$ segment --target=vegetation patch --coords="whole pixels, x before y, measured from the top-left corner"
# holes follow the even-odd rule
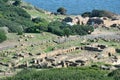
[[[81,15],[84,17],[105,17],[112,18],[114,17],[112,16],[116,14],[105,10],[93,10],[90,12],[86,12]]]
[[[16,75],[15,76],[4,79],[2,80],[113,80],[113,79],[112,77],[108,77],[107,74],[109,73],[108,71],[104,71],[99,69],[97,69],[86,67],[83,68],[84,67],[79,68],[66,68],[54,69],[40,70],[41,71],[32,69],[24,70],[20,72]]]
[[[0,29],[0,43],[6,40],[7,39],[6,32],[5,34],[4,30]]]

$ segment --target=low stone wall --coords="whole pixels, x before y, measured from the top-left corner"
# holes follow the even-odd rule
[[[103,50],[98,47],[95,47],[85,46],[84,48],[85,50],[94,51],[101,52]]]
[[[93,51],[102,52],[106,47],[107,49],[107,45],[104,45],[100,44],[102,45],[98,44],[93,44],[85,46],[84,45],[84,50]]]
[[[53,51],[48,53],[44,53],[39,56],[37,56],[38,60],[40,58],[44,58],[48,56],[53,56],[61,54],[69,53],[73,51],[80,50],[82,48],[80,47],[71,47],[67,49],[61,49]]]

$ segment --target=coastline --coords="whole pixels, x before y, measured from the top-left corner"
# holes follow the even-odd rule
[[[92,1],[86,0],[88,1],[86,5],[86,1],[80,1],[82,0],[78,1],[76,0],[73,2],[72,0],[66,1],[60,1],[62,2],[53,0],[47,1],[44,3],[44,1],[39,1],[39,0],[36,2],[33,0],[24,0],[25,2],[29,2],[30,3],[38,8],[44,9],[44,10],[52,12],[56,12],[56,9],[60,8],[58,7],[63,7],[67,9],[68,11],[67,10],[68,13],[67,14],[73,15],[77,15],[81,14],[85,12],[89,12],[95,9],[98,10],[104,10],[109,11],[113,13],[120,14],[119,9],[117,6],[117,5],[120,6],[118,5],[119,1],[117,1],[113,2],[109,0],[106,2],[103,0],[99,1],[95,0],[91,2]],[[95,3],[92,2],[97,2]],[[52,4],[53,3],[55,4]],[[43,5],[40,5],[41,4]],[[69,5],[66,5],[67,4]],[[92,6],[89,6],[90,5]]]

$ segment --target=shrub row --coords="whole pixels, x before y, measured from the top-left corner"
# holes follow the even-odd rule
[[[51,69],[38,71],[33,69],[34,70],[27,69],[29,70],[24,70],[20,72],[16,75],[12,77],[5,79],[6,80],[115,80],[111,77],[109,77],[105,74],[108,74],[108,71],[104,71],[99,69],[87,68],[63,68],[59,69]]]

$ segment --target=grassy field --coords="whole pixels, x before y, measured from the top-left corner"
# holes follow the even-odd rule
[[[26,7],[27,8],[23,8],[31,15],[32,18],[38,17],[43,18],[49,21],[50,22],[55,20],[59,20],[65,18],[67,16],[65,15],[58,15],[50,14],[52,13],[41,9],[39,9],[37,8],[32,6],[31,4],[23,3],[22,5]]]
[[[83,67],[77,68],[77,67],[75,68],[68,68],[52,69],[40,70],[36,70],[32,69],[24,70],[20,72],[16,75],[15,76],[4,79],[2,80],[115,80],[111,77],[106,76],[108,75],[109,71],[105,71],[95,68]]]

